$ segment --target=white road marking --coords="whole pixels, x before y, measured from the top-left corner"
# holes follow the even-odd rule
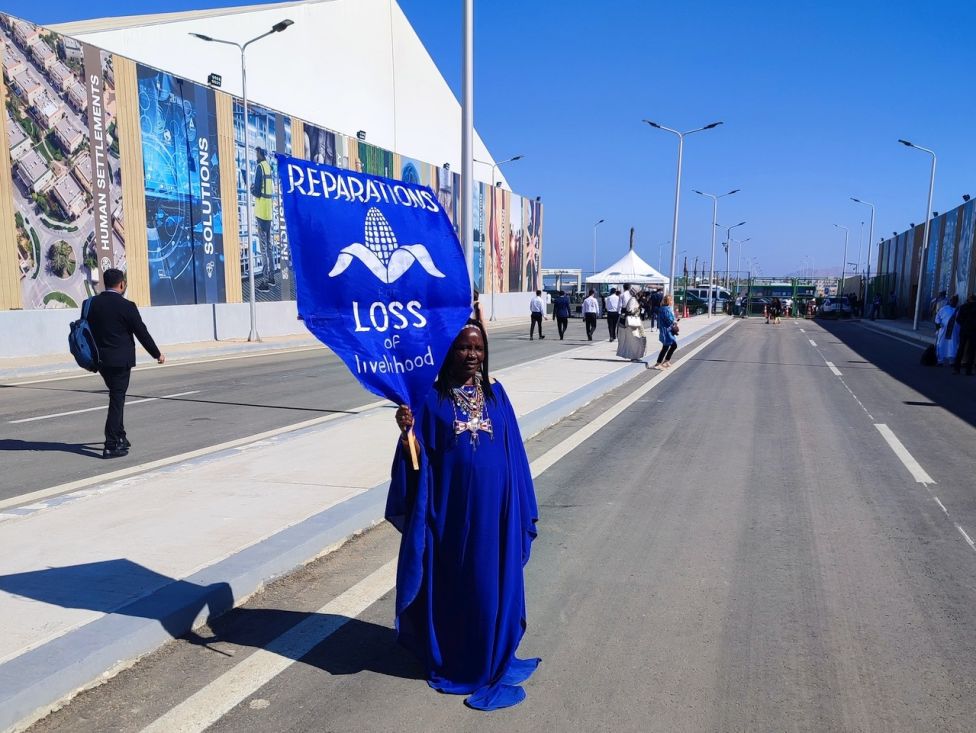
[[[215,723],[236,706],[312,650],[349,620],[355,618],[395,587],[397,559],[393,559],[320,609],[312,616],[258,650],[143,729],[142,733],[199,733]],[[663,381],[673,372],[735,325],[735,321],[687,353],[687,357],[636,390],[579,431],[550,449],[529,465],[534,479],[573,450]]]
[[[800,330],[803,334],[804,333],[806,332],[804,328],[801,327]]]
[[[875,426],[892,449],[895,454],[902,462],[912,475],[916,482],[928,485],[932,485],[936,483],[922,467],[893,432],[886,424],[876,423]]]
[[[842,376],[842,374],[836,366],[830,361],[826,361],[826,364],[835,376]]]
[[[0,501],[0,510],[11,507],[19,507],[28,503],[58,495],[65,494],[97,484],[106,484],[113,481],[208,455],[222,451],[334,420],[350,414],[358,414],[368,410],[391,405],[388,401],[383,400],[352,408],[342,413],[331,414],[207,447],[134,466],[36,491]]]
[[[44,420],[67,416],[108,409],[108,405],[104,404],[96,407],[87,408],[45,415],[10,421],[9,424],[19,424]],[[178,393],[156,397],[146,398],[124,402],[126,407],[133,405],[140,404],[165,399],[181,397],[199,393],[200,389],[186,392]]]
[[[946,515],[948,515],[948,511],[947,509],[940,500],[937,496],[933,496],[934,499],[941,509]]]
[[[967,543],[972,549],[976,550],[976,544],[969,536],[961,526],[955,523],[956,528],[960,532]]]
[[[318,610],[311,616],[258,650],[145,728],[143,733],[179,733],[204,730],[313,649],[350,620],[355,618],[395,587],[397,560],[393,559]]]
[[[813,340],[808,338],[810,345],[816,348],[817,346],[816,342]]]
[[[926,348],[926,344],[920,344],[919,342],[910,340],[884,330],[874,328],[860,324],[860,327],[873,333],[885,336],[922,350]]]

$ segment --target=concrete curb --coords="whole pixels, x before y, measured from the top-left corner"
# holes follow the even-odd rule
[[[388,482],[382,483],[327,509],[186,578],[178,580],[47,643],[0,665],[0,730],[21,730],[62,705],[77,693],[101,683],[169,641],[240,604],[272,580],[288,574],[383,520]],[[523,416],[519,422],[524,437],[528,439],[597,398],[647,371],[648,361],[630,364]],[[729,322],[723,318],[684,338],[683,346],[705,337]],[[321,429],[317,425],[300,431]],[[209,456],[199,460],[214,460]]]
[[[862,319],[859,324],[865,328],[878,332],[898,337],[904,340],[910,341],[924,347],[935,343],[935,333],[927,331],[914,331],[902,328],[884,322],[866,320]]]

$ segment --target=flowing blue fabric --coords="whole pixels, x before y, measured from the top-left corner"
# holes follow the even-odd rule
[[[396,622],[398,640],[425,664],[429,685],[440,692],[470,695],[464,702],[474,709],[491,710],[518,704],[526,695],[518,685],[529,678],[541,660],[514,657],[527,625],[523,573],[535,535],[538,510],[526,453],[512,406],[501,384],[494,382],[494,400],[487,399],[487,413],[493,425],[493,435],[479,431],[476,443],[469,432],[454,434],[455,404],[432,390],[422,408],[415,413],[414,431],[421,445],[419,471],[412,471],[408,455],[400,444],[394,459],[386,517],[402,534],[397,575]]]

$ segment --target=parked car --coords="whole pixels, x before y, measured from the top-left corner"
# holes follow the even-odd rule
[[[830,318],[849,318],[852,314],[852,309],[847,297],[825,297],[819,308],[817,313],[819,317]]]
[[[708,302],[703,298],[691,292],[678,291],[675,295],[675,311],[677,315],[682,316],[687,308],[688,315],[698,315],[708,313]]]

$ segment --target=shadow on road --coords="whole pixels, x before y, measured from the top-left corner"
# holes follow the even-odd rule
[[[0,451],[62,452],[76,454],[91,457],[102,457],[102,443],[67,443],[48,441],[33,441],[13,439],[0,439]]]
[[[907,405],[922,407],[940,406],[971,425],[976,427],[976,378],[954,375],[949,367],[926,367],[920,365],[921,348],[866,329],[854,321],[850,322],[820,322],[823,328],[874,367],[883,371],[925,397],[926,401],[918,400],[903,401]]]
[[[423,669],[413,657],[396,643],[393,629],[344,616],[277,609],[234,608],[233,591],[228,583],[216,583],[206,586],[174,579],[126,559],[115,559],[0,576],[0,590],[64,608],[81,609],[158,621],[170,636],[223,653],[210,645],[218,642],[264,649],[287,656],[288,648],[275,643],[281,635],[300,623],[314,619],[316,628],[333,632],[300,660],[335,675],[353,674],[364,671],[411,679],[423,679]],[[205,637],[191,628],[204,609],[208,615]]]

